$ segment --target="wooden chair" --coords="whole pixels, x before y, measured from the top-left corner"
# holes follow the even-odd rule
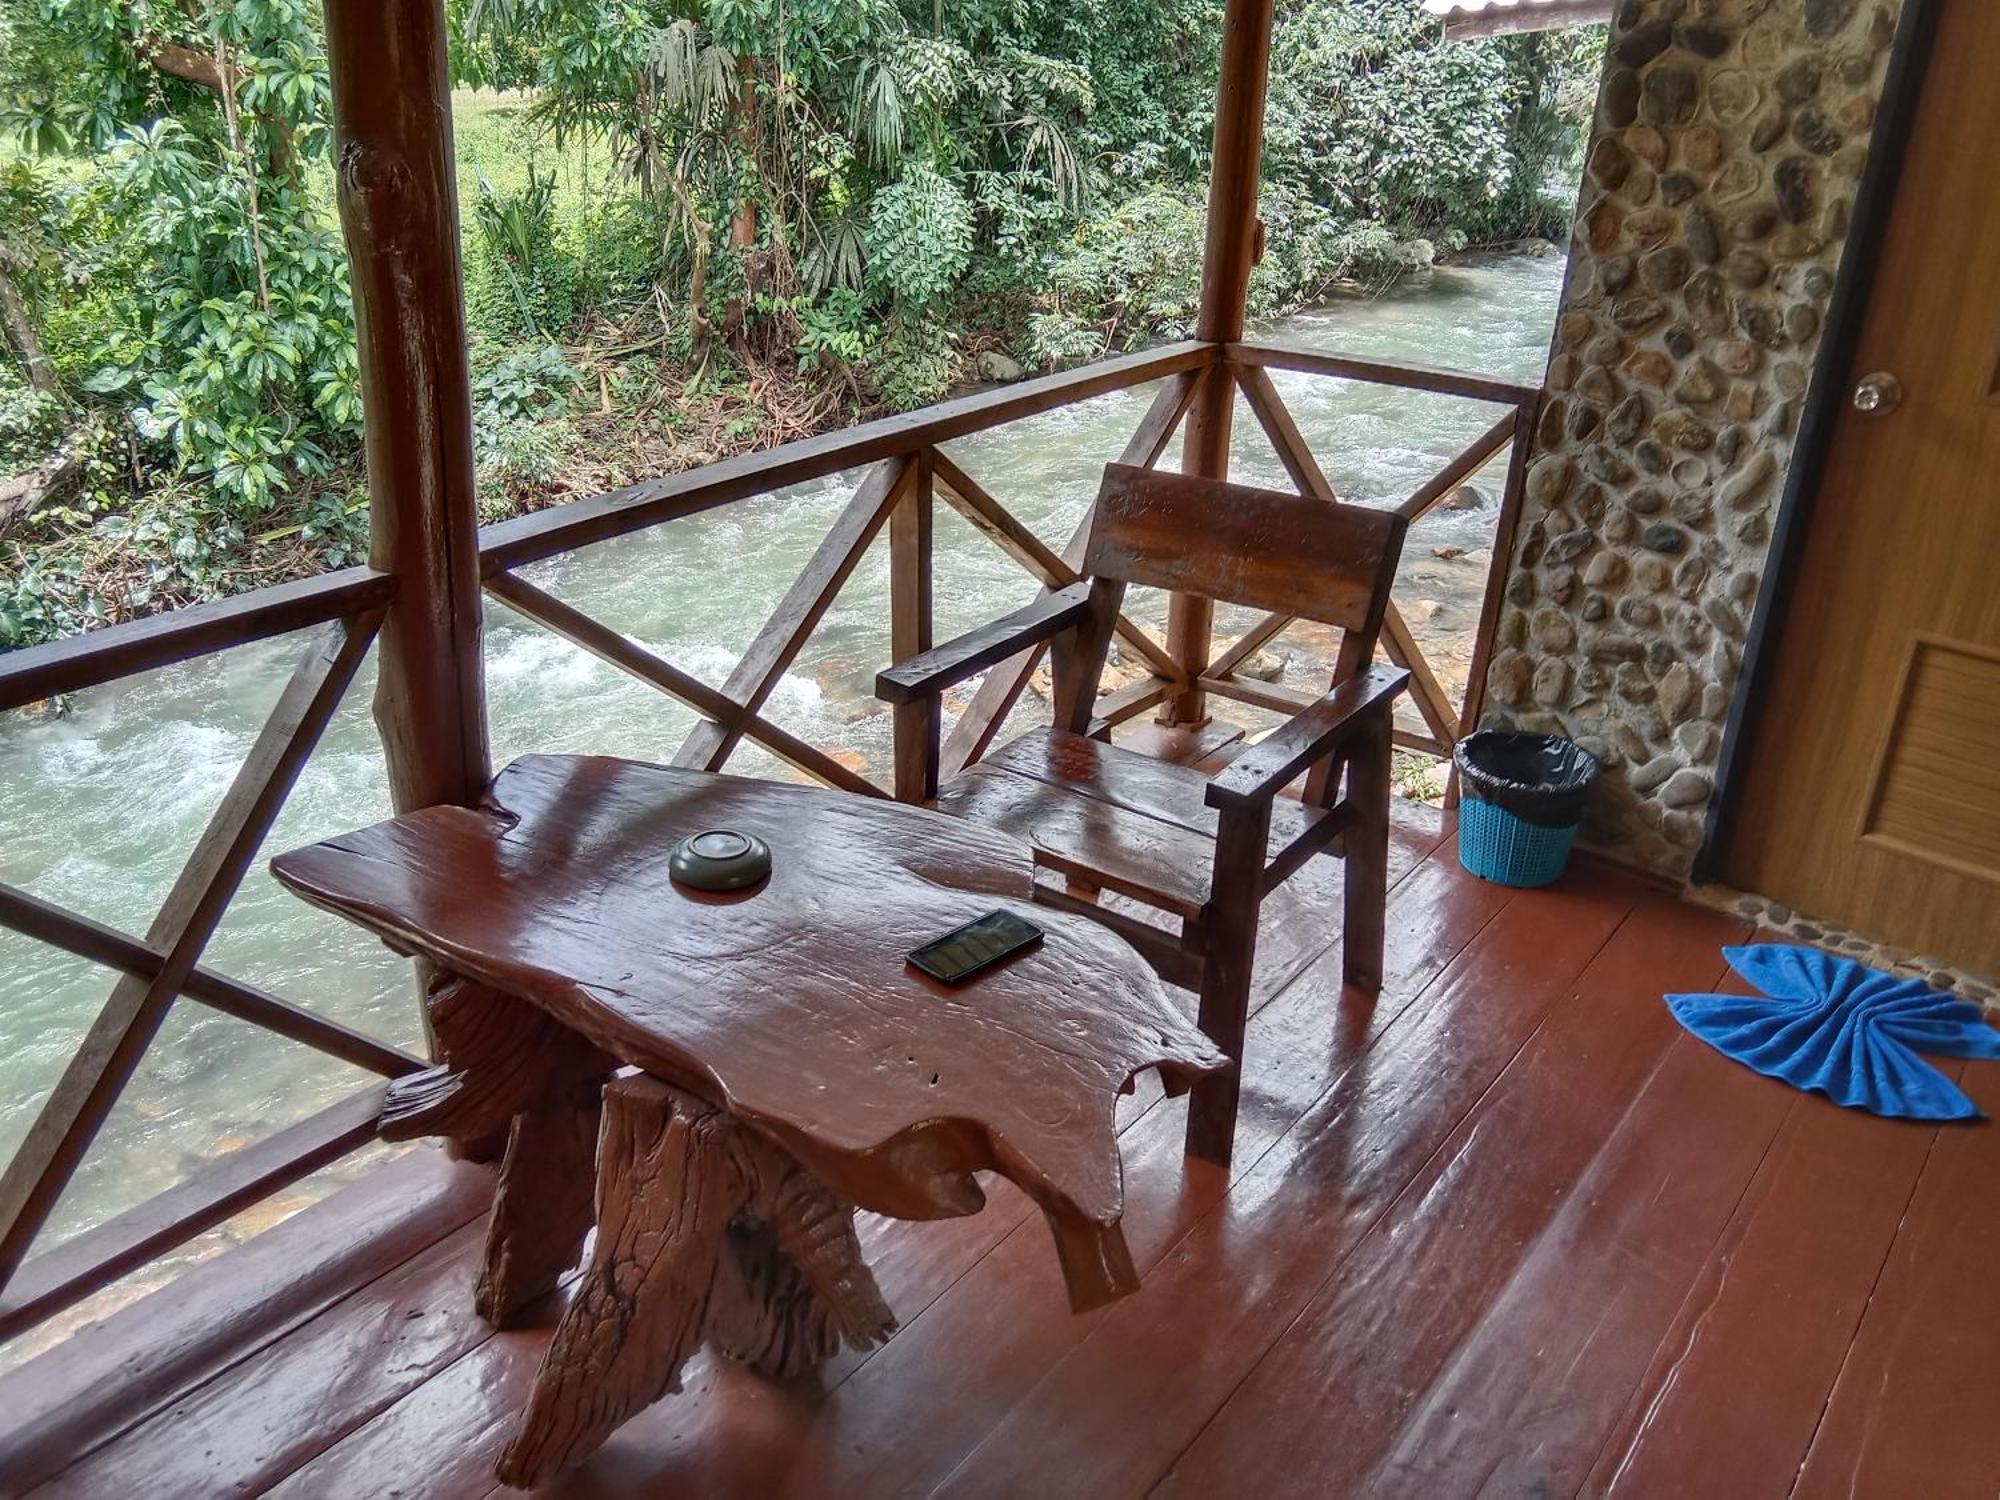
[[[1394,513],[1114,464],[1106,469],[1079,580],[1002,619],[893,666],[877,677],[877,696],[897,706],[899,736],[918,726],[928,745],[899,744],[898,760],[937,765],[938,694],[1029,646],[1048,641],[1052,649],[1054,725],[1013,741],[936,789],[937,806],[1013,833],[1035,847],[1038,866],[1063,878],[1068,889],[1038,883],[1036,900],[1096,917],[1129,940],[1167,981],[1199,992],[1199,1025],[1240,1064],[1261,902],[1319,852],[1345,856],[1343,979],[1372,994],[1380,986],[1383,950],[1392,709],[1410,674],[1372,662],[1407,523]],[[1125,588],[1136,583],[1320,621],[1343,631],[1332,689],[1214,776],[1112,746],[1092,712]],[[1194,1085],[1187,1138],[1189,1153],[1226,1164],[1232,1145],[1239,1080],[1235,1069]],[[1135,899],[1179,919],[1177,934],[1097,902],[1100,889]],[[1304,773],[1303,802],[1277,796]]]

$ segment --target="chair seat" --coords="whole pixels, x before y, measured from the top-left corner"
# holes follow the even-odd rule
[[[1200,771],[1052,728],[1027,733],[941,787],[938,807],[1010,833],[1031,845],[1044,866],[1193,919],[1209,900],[1217,813],[1204,802],[1208,778]],[[1270,852],[1277,853],[1327,814],[1282,798],[1273,806]]]

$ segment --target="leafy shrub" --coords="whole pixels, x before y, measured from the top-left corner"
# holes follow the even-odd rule
[[[36,390],[14,375],[10,368],[0,366],[0,477],[36,466],[46,457],[63,432],[65,415],[62,401],[52,393]]]
[[[557,476],[573,435],[566,417],[581,376],[558,348],[550,345],[507,356],[474,380],[474,444],[481,487],[511,493],[547,484]]]
[[[960,361],[949,330],[940,322],[898,317],[890,322],[867,359],[867,369],[884,402],[897,411],[913,410],[934,402],[946,393],[959,376]]]
[[[974,242],[971,206],[960,188],[926,163],[907,166],[899,179],[878,191],[872,199],[865,239],[870,280],[909,314],[919,316],[940,302],[966,271]]]
[[[499,192],[483,172],[478,174],[475,219],[483,265],[505,297],[505,313],[488,303],[480,308],[480,331],[496,337],[519,336],[549,337],[567,332],[576,318],[578,268],[557,241],[555,206],[555,177],[541,174],[531,162],[525,187],[514,193]]]

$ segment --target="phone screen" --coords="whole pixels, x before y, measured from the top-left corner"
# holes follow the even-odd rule
[[[1040,928],[1013,912],[1002,909],[988,913],[909,953],[909,961],[923,972],[946,984],[957,984],[1006,957],[1039,943],[1045,934]]]

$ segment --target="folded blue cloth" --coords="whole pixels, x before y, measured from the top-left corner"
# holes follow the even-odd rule
[[[1916,979],[1902,979],[1809,947],[1766,944],[1723,949],[1731,968],[1770,998],[1715,994],[1673,994],[1664,998],[1685,1029],[1727,1056],[1800,1089],[1821,1092],[1839,1104],[1901,1119],[1948,1120],[1984,1118],[1971,1099],[1916,1053],[1969,1058],[2000,1058],[2000,1036],[1976,1004],[1954,999]]]

